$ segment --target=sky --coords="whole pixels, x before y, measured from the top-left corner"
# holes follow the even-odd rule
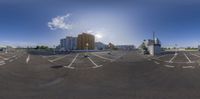
[[[100,41],[107,44],[107,43],[111,42],[116,45],[129,44],[135,45],[137,46],[141,44],[144,39],[152,39],[152,32],[155,32],[157,37],[159,38],[161,42],[163,47],[172,47],[176,44],[180,47],[197,47],[200,43],[200,27],[200,0],[0,0],[0,44],[2,45],[21,46],[26,47],[24,46],[46,45],[51,46],[58,45],[60,39],[69,36],[76,36],[83,32],[87,32],[95,35],[99,37],[98,39],[96,36],[96,41]]]

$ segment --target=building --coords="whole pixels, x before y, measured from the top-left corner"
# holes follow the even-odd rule
[[[145,47],[145,51],[142,51],[146,53],[148,52],[149,54],[155,56],[153,55],[157,55],[161,53],[161,43],[159,39],[157,38],[153,39],[155,40],[150,39],[146,40],[145,39],[142,45],[139,47],[144,47],[140,49],[144,50]]]
[[[101,42],[95,42],[95,49],[98,50],[105,50],[107,45]]]
[[[108,49],[115,49],[115,45],[111,43],[108,44]]]
[[[77,48],[77,37],[75,37],[67,36],[67,37],[60,40],[60,45],[59,46],[60,50],[65,51],[76,50]]]
[[[116,45],[115,47],[119,50],[134,50],[135,48],[135,46],[133,45]]]
[[[5,46],[0,46],[0,52],[5,52],[6,48]]]
[[[8,53],[9,52],[14,52],[16,50],[12,47],[10,46],[0,46],[0,52]]]
[[[90,50],[94,50],[95,48],[95,36],[91,34],[83,33],[78,35],[77,44],[77,49],[80,50],[86,50],[86,49]]]
[[[187,49],[183,47],[178,48],[178,51],[185,51]],[[176,51],[177,51],[177,50]]]

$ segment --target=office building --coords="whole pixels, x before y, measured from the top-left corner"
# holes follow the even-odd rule
[[[80,50],[88,50],[86,49],[90,50],[94,50],[95,48],[95,39],[94,35],[85,33],[80,34],[78,35],[77,44],[77,48]]]
[[[77,48],[77,37],[75,37],[67,36],[67,37],[60,40],[60,47],[59,45],[60,49],[60,50],[65,51],[76,50]]]

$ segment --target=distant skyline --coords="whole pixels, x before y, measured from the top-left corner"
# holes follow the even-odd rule
[[[200,1],[196,0],[128,0],[58,0],[0,0],[0,45],[25,46],[46,45],[51,46],[59,44],[59,40],[67,36],[77,36],[77,34],[84,32],[88,32],[101,37],[96,40],[105,43],[111,42],[118,45],[127,44],[132,44],[137,46],[141,44],[144,39],[152,39],[152,32],[155,32],[164,47],[172,47],[176,44],[180,47],[197,47],[200,43],[200,9]]]

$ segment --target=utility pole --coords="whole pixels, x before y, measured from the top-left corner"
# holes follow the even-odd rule
[[[56,46],[54,44],[53,46],[53,54],[55,55],[56,54],[55,49],[56,51]]]
[[[155,32],[153,32],[153,40],[152,38],[153,42],[153,53],[152,53],[154,56],[155,52],[155,45],[154,47],[155,43]]]
[[[154,42],[153,43],[155,44],[155,32],[153,32],[153,40]]]
[[[6,46],[5,52],[7,55],[8,51],[8,46]]]

